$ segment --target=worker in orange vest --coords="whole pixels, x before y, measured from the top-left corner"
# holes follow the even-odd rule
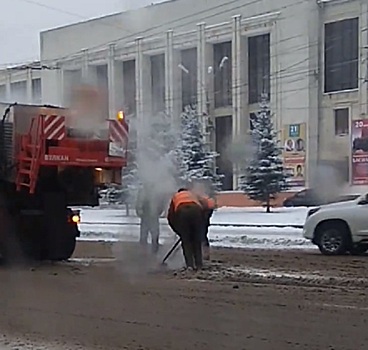
[[[167,218],[170,226],[173,230],[181,238],[183,253],[187,269],[200,269],[203,267],[202,252],[203,222],[203,207],[195,194],[185,188],[181,188],[172,198],[169,209]]]

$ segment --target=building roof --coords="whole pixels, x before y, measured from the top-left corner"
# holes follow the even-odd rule
[[[131,13],[139,11],[143,9],[165,5],[165,4],[175,2],[181,0],[157,0],[162,2],[155,3],[151,3],[147,5],[137,8],[125,11],[122,11],[106,15],[80,21],[65,25],[58,26],[56,27],[41,31],[41,34],[50,32],[64,29],[75,26],[106,20],[114,19],[114,17],[118,18],[122,15],[127,15]],[[151,1],[155,1],[153,0],[148,0]]]

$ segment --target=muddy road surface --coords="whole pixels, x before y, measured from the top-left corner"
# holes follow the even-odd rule
[[[302,349],[309,350],[349,350],[368,349],[368,316],[367,277],[368,257],[343,257],[327,258],[314,251],[276,251],[216,249],[213,253],[213,261],[200,273],[181,272],[170,267],[160,268],[158,262],[138,252],[137,248],[99,243],[80,243],[74,261],[60,264],[44,264],[32,267],[0,268],[0,328],[2,336],[0,342],[5,345],[4,349],[122,349],[179,350],[183,349],[286,350]]]

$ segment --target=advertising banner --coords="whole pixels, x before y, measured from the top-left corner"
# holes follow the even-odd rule
[[[305,179],[306,167],[306,123],[301,123],[299,124],[289,124],[284,126],[282,134],[283,150],[283,154],[284,166],[287,172],[290,176],[289,181],[289,185],[292,187],[305,187],[306,183]]]
[[[363,120],[354,120],[352,123],[351,136],[352,134],[352,141],[351,174],[351,183],[354,185],[364,185],[368,184],[368,119]]]

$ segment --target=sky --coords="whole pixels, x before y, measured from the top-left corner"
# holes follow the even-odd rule
[[[39,59],[39,35],[40,31],[97,17],[144,6],[154,3],[163,2],[159,0],[0,0],[2,13],[0,24],[0,68],[7,66]]]

